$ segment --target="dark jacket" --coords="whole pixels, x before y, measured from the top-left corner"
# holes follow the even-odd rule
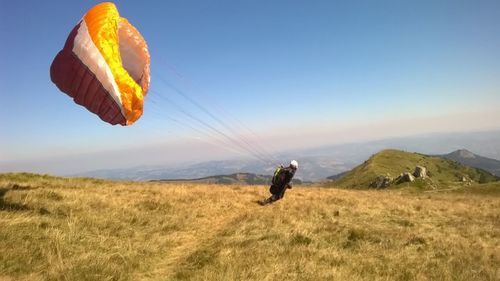
[[[275,184],[271,185],[270,190],[271,194],[275,195],[279,195],[281,197],[283,196],[286,189],[287,188],[291,188],[291,181],[294,176],[295,172],[295,170],[290,167],[286,167],[281,169],[277,176],[277,180]]]

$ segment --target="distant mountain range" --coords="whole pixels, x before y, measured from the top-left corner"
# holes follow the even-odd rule
[[[185,182],[194,183],[217,184],[223,184],[254,185],[271,185],[272,176],[268,175],[258,175],[250,173],[237,173],[229,175],[219,175],[206,177],[195,179],[178,179],[170,180],[166,179],[162,180],[152,180],[158,182]],[[302,181],[298,179],[293,179],[291,184],[298,185],[302,184]]]
[[[444,155],[437,155],[460,163],[467,166],[479,168],[487,171],[495,175],[500,177],[500,161],[498,160],[480,156],[469,151],[465,149],[461,149]]]
[[[199,179],[219,175],[228,175],[246,173],[250,174],[271,176],[277,166],[264,165],[258,161],[250,159],[237,159],[233,160],[209,161],[205,162],[172,166],[144,166],[125,169],[119,169],[99,170],[76,174],[70,176],[78,176],[102,178],[113,179],[146,181],[155,180]],[[339,173],[347,170],[355,166],[359,161],[347,158],[340,160],[339,158],[326,156],[305,156],[294,158],[290,155],[279,157],[284,160],[284,165],[288,164],[286,161],[296,158],[299,162],[299,169],[295,178],[304,181],[309,181],[320,180],[333,173]]]
[[[364,161],[374,154],[384,149],[391,148],[407,151],[416,151],[423,154],[436,155],[466,147],[476,153],[489,157],[495,162],[494,158],[500,159],[500,130],[490,132],[460,133],[437,134],[387,139],[360,143],[352,143],[318,147],[284,152],[275,155],[278,159],[282,159],[284,165],[293,158],[299,161],[299,169],[295,177],[304,181],[314,181],[323,180],[330,176],[339,174],[350,170]],[[174,165],[141,166],[124,169],[116,169],[98,170],[70,175],[114,179],[137,180],[144,181],[166,179],[196,179],[218,175],[229,175],[237,173],[250,173],[258,175],[271,175],[276,167],[263,164],[256,160],[248,159],[234,159],[228,160],[212,161]],[[471,163],[454,160],[467,165],[482,168],[498,175],[498,170],[496,164],[492,166],[490,164],[478,166]],[[479,161],[485,163],[488,161]]]

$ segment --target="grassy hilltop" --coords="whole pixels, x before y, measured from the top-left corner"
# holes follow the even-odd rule
[[[338,179],[334,181],[333,185],[340,187],[351,188],[367,188],[380,176],[387,176],[395,178],[402,173],[407,172],[413,173],[416,166],[422,166],[426,168],[428,176],[426,179],[416,179],[413,183],[393,184],[392,187],[411,187],[423,189],[432,189],[459,188],[471,182],[480,183],[485,183],[497,181],[497,177],[486,171],[476,168],[466,166],[454,161],[440,157],[406,152],[392,149],[388,149],[375,154],[363,163],[345,174]],[[466,181],[462,182],[463,177]]]
[[[289,189],[284,200],[263,208],[254,202],[268,195],[266,186],[223,186],[198,184],[118,182],[89,179],[73,179],[27,174],[0,174],[0,280],[500,280],[500,184],[473,185],[455,192],[416,193],[397,190],[348,190],[314,187]]]

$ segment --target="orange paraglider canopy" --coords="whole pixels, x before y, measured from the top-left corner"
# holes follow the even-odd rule
[[[50,71],[51,79],[61,91],[69,95],[76,102],[99,116],[102,120],[111,124],[131,125],[142,116],[144,98],[148,91],[150,80],[150,58],[147,45],[141,34],[126,19],[121,17],[113,3],[106,2],[97,5],[90,9],[73,29],[67,39],[64,47],[57,55],[52,63]]]

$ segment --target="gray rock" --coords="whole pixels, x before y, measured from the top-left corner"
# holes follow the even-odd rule
[[[415,178],[411,173],[407,172],[403,173],[396,179],[396,181],[397,183],[412,182],[416,179]]]
[[[393,180],[393,178],[389,176],[381,176],[383,175],[379,176],[371,183],[370,182],[370,187],[375,188],[384,188],[388,187],[392,184]]]
[[[416,166],[414,171],[413,174],[416,178],[420,178],[425,179],[427,176],[427,171],[425,167],[421,166]]]

